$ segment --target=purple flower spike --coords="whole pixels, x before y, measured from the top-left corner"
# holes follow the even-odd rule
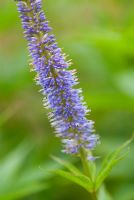
[[[75,89],[74,86],[78,84],[75,70],[68,70],[70,63],[66,60],[66,56],[62,52],[62,51],[57,45],[56,41],[55,36],[51,34],[51,27],[49,27],[48,22],[42,10],[42,4],[41,0],[17,0],[17,4],[21,19],[25,37],[28,42],[28,46],[30,54],[32,58],[32,63],[37,74],[36,81],[41,87],[41,90],[44,96],[44,105],[51,110],[49,116],[50,121],[56,132],[56,136],[61,137],[63,146],[63,152],[70,154],[79,154],[81,148],[85,149],[88,158],[94,160],[89,156],[88,152],[94,148],[99,141],[98,135],[93,134],[94,130],[92,121],[87,119],[86,116],[89,111],[85,105],[80,89]]]

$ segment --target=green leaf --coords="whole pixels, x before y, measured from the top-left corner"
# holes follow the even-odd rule
[[[51,156],[53,160],[54,160],[58,163],[66,168],[71,172],[76,175],[81,173],[74,165],[69,162],[66,161],[59,158],[55,156]]]
[[[76,175],[72,174],[69,172],[67,172],[63,170],[58,170],[54,172],[56,173],[56,174],[61,176],[79,185],[85,189],[89,192],[92,192],[93,190],[93,185],[89,178],[84,175]]]
[[[54,156],[51,157],[57,162],[63,166],[67,169],[69,170],[69,172],[61,170],[56,170],[53,172],[75,183],[81,186],[87,190],[87,191],[92,192],[93,190],[93,184],[91,180],[81,172],[72,164],[68,162]]]
[[[134,138],[134,136],[129,140],[124,143],[124,144],[119,147],[114,151],[107,156],[104,160],[102,164],[101,168],[97,176],[95,186],[96,191],[101,185],[106,178],[109,174],[114,166],[127,155],[128,151],[124,153],[121,155],[120,155],[123,150],[131,143]]]

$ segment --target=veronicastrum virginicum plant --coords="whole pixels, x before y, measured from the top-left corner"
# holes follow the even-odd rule
[[[116,163],[126,155],[126,153],[120,156],[121,151],[132,141],[130,140],[117,149],[105,159],[98,173],[97,173],[94,161],[95,159],[91,152],[100,141],[99,136],[94,133],[93,121],[87,119],[87,115],[90,111],[84,102],[81,89],[76,89],[75,87],[78,83],[75,70],[69,70],[70,62],[66,60],[66,56],[58,46],[55,37],[51,32],[51,28],[42,9],[42,0],[16,0],[18,9],[22,23],[22,26],[24,30],[24,34],[27,41],[32,63],[33,69],[36,73],[36,83],[41,86],[41,91],[44,96],[44,100],[43,100],[45,107],[50,110],[49,117],[51,124],[55,130],[56,136],[61,138],[62,145],[63,147],[62,152],[69,154],[73,154],[75,156],[80,157],[83,165],[83,173],[72,164],[64,161],[56,157],[52,158],[64,166],[69,171],[59,170],[55,171],[55,173],[64,177],[83,187],[91,194],[92,199],[96,200],[100,198],[99,193],[102,184],[112,168]]]

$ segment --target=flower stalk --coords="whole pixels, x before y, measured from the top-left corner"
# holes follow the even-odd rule
[[[96,192],[94,192],[90,195],[92,195],[92,200],[98,200]]]
[[[80,156],[83,167],[84,174],[90,178],[92,182],[92,178],[91,173],[89,167],[89,163],[87,159],[86,153],[84,149],[81,149],[80,152]]]
[[[92,177],[92,172],[90,171],[89,162],[87,159],[86,153],[84,149],[81,149],[80,156],[83,168],[83,171],[86,176],[89,177],[93,185],[94,185],[94,181]],[[90,194],[92,198],[92,200],[97,200],[98,198],[97,197],[97,193],[95,190],[91,193]]]

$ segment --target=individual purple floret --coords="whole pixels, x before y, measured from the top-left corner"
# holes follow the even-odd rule
[[[55,128],[56,135],[62,138],[63,152],[70,154],[79,154],[82,148],[86,150],[88,159],[94,160],[93,159],[88,152],[94,148],[99,141],[99,137],[93,133],[94,131],[93,126],[93,122],[85,117],[89,111],[83,101],[83,98],[81,94],[82,90],[73,88],[78,84],[75,70],[68,70],[70,63],[66,60],[66,56],[62,52],[62,51],[57,45],[54,35],[51,34],[51,27],[49,27],[48,22],[42,10],[41,0],[18,0],[17,4],[21,19],[25,37],[28,42],[29,51],[32,58],[32,63],[37,74],[36,81],[41,87],[41,90],[44,96],[44,106],[50,109],[49,118],[53,127]]]

